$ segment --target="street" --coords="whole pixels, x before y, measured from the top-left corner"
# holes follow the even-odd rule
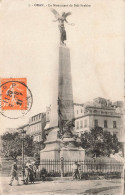
[[[4,195],[10,194],[11,195],[30,195],[28,194],[37,195],[47,194],[51,195],[56,194],[56,195],[63,194],[73,194],[78,195],[76,194],[86,195],[90,195],[94,194],[99,195],[123,195],[121,181],[120,179],[106,180],[89,180],[75,181],[62,179],[60,178],[59,180],[42,182],[40,181],[36,182],[33,184],[24,185],[20,184],[20,186],[16,186],[16,181],[13,182],[13,186],[8,186],[10,178],[8,177],[2,177],[1,180],[1,194]]]

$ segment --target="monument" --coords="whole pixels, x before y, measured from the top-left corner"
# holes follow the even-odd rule
[[[66,160],[84,160],[84,149],[77,147],[76,146],[76,142],[73,135],[74,121],[75,123],[74,114],[73,98],[72,83],[71,71],[70,54],[70,50],[66,45],[64,42],[66,39],[66,33],[64,25],[64,22],[68,23],[69,25],[68,21],[66,20],[67,16],[71,15],[70,11],[67,13],[63,12],[61,16],[56,10],[52,9],[51,11],[53,12],[56,18],[57,19],[53,22],[58,21],[58,25],[60,33],[60,44],[58,50],[59,54],[58,55],[58,84],[57,82],[58,91],[51,106],[51,110],[49,113],[49,119],[45,128],[46,134],[47,134],[47,138],[45,142],[45,147],[40,153],[40,160],[47,159],[59,159],[62,157]]]

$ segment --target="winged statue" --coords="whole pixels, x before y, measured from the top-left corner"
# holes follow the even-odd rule
[[[60,33],[60,44],[66,44],[63,42],[67,39],[66,34],[64,23],[65,22],[70,25],[75,25],[73,23],[69,23],[66,18],[70,15],[71,15],[71,12],[67,12],[66,14],[66,12],[62,12],[61,16],[55,9],[51,9],[51,10],[54,15],[56,19],[57,20],[52,20],[55,22],[57,21],[58,23],[58,25]]]

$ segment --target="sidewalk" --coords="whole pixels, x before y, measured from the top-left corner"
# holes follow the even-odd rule
[[[107,194],[114,195],[123,195],[122,190],[121,180],[120,179],[108,180],[85,180],[75,181],[62,179],[60,178],[59,180],[42,182],[41,181],[35,182],[35,184],[24,185],[16,186],[16,182],[13,183],[13,187],[8,185],[9,181],[10,178],[6,177],[3,178],[0,178],[1,179],[2,187],[2,195],[8,195],[6,194],[13,195],[31,195],[29,194],[36,195],[44,195],[42,194],[49,195],[69,194],[82,195],[93,195],[91,194],[98,195],[96,194],[101,195]]]

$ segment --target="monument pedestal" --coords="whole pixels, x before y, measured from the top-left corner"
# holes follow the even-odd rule
[[[60,153],[60,159],[62,156],[64,160],[79,161],[81,160],[82,162],[85,158],[85,153],[84,149],[80,147],[81,148],[74,148],[76,147],[72,148],[66,147],[62,147]]]
[[[75,145],[76,143],[73,137],[71,138],[72,137],[67,138],[69,137],[64,137],[68,135],[67,133],[65,134],[64,135],[63,142],[64,146],[63,146],[60,151],[60,155],[61,159],[63,157],[64,160],[68,160],[77,161],[84,160],[85,158],[85,150],[81,147],[76,147]],[[70,133],[69,134],[70,136]]]
[[[47,141],[43,143],[47,144],[46,145],[44,149],[40,151],[40,161],[44,160],[42,159],[46,160],[44,159],[49,160],[49,159],[53,160],[57,160],[60,159],[60,155],[61,141],[58,137],[58,133],[59,129],[57,128],[53,129],[49,132],[47,139]]]

